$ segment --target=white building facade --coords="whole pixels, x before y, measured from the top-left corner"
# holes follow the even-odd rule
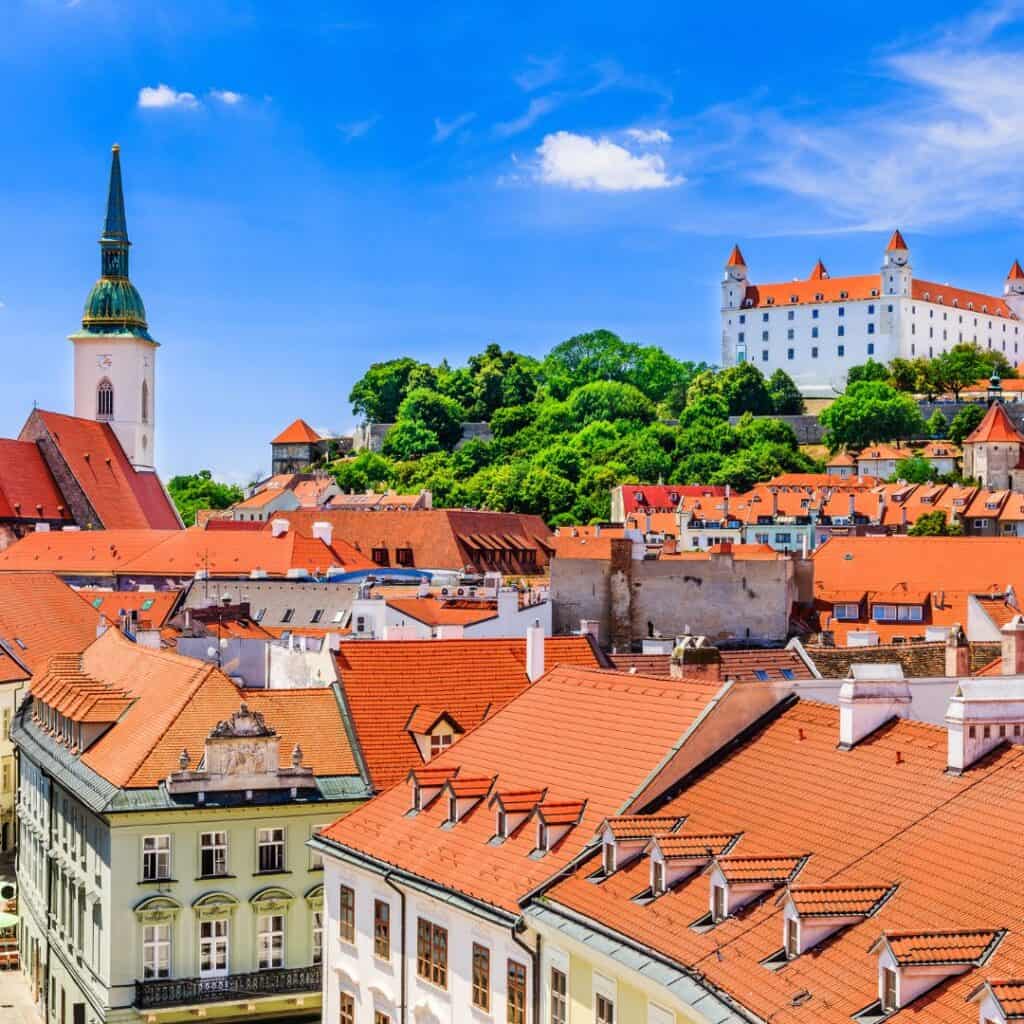
[[[751,281],[743,255],[736,245],[726,263],[722,283],[722,366],[751,362],[767,376],[780,369],[791,377],[806,397],[831,397],[843,391],[849,369],[870,359],[883,363],[895,358],[937,357],[958,343],[971,343],[1003,353],[1011,363],[1017,363],[1024,352],[1021,319],[1024,315],[1024,269],[1015,261],[1004,283],[1002,297],[914,278],[909,247],[897,230],[887,245],[878,273],[832,278],[819,259],[807,279],[757,285]]]

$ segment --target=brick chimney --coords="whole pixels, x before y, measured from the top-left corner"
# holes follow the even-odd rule
[[[960,623],[955,623],[951,628],[946,641],[945,654],[945,675],[951,677],[965,677],[970,675],[970,649],[967,637]]]
[[[1024,675],[1024,616],[1016,615],[1001,629],[1002,657],[1002,675]]]

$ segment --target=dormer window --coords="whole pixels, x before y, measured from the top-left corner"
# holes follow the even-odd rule
[[[453,733],[444,733],[436,732],[430,735],[430,757],[432,759],[447,750],[450,746],[454,738]]]
[[[538,851],[546,853],[549,849],[550,836],[548,827],[542,822],[538,822],[537,833],[537,847]]]
[[[457,823],[458,819],[458,802],[455,796],[450,796],[448,802],[448,814],[447,819],[448,823],[453,824]]]
[[[785,927],[785,950],[787,959],[796,959],[800,954],[799,927],[799,920],[796,918],[786,918]]]
[[[665,864],[663,860],[652,860],[651,875],[651,883],[652,895],[657,896],[662,894],[666,891],[665,870]]]
[[[886,967],[881,970],[881,1007],[884,1012],[891,1013],[899,1009],[898,986],[898,977],[894,969]]]
[[[718,923],[725,920],[728,914],[727,907],[727,894],[724,885],[713,885],[711,890],[712,900],[711,912],[714,922]]]
[[[496,817],[496,835],[500,838],[507,838],[508,834],[508,822],[506,812],[499,810]]]
[[[554,801],[540,803],[535,810],[538,819],[537,842],[537,852],[542,853],[548,852],[579,823],[586,806],[586,801]]]
[[[613,875],[616,869],[616,850],[613,842],[605,842],[603,845],[603,869],[606,876]]]
[[[731,913],[793,880],[806,862],[807,856],[760,856],[756,857],[724,856],[713,859],[710,866],[710,911],[713,922],[721,921]]]

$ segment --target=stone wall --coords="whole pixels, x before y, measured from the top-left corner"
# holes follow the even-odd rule
[[[633,642],[648,636],[651,630],[669,637],[689,632],[706,635],[712,641],[782,642],[788,635],[790,609],[796,596],[795,559],[785,557],[775,560],[735,560],[730,553],[714,554],[706,560],[633,559],[631,540],[611,538],[611,558],[553,558],[550,565],[555,634],[577,631],[581,618],[599,621],[599,643],[627,652]]]
[[[355,428],[351,437],[351,450],[356,452],[366,450],[377,452],[382,450],[384,439],[395,425],[394,423],[363,423]],[[467,421],[462,424],[462,435],[455,448],[460,447],[470,440],[475,439],[490,441],[493,437],[489,423]]]
[[[920,678],[945,676],[945,642],[928,642],[911,644],[881,645],[869,647],[830,647],[814,645],[805,645],[805,650],[825,678],[847,678],[852,664],[900,663],[906,676]],[[971,642],[970,647],[972,673],[988,664],[1001,654],[1001,644],[997,642]]]

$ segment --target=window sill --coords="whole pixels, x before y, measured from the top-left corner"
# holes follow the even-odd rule
[[[176,884],[179,880],[172,878],[154,878],[152,879],[140,879],[137,884],[142,885]]]
[[[233,879],[237,877],[235,874],[222,873],[220,874],[198,875],[194,880],[195,882],[221,879]]]
[[[255,876],[289,875],[293,873],[290,869],[273,869],[253,872],[254,877]]]

